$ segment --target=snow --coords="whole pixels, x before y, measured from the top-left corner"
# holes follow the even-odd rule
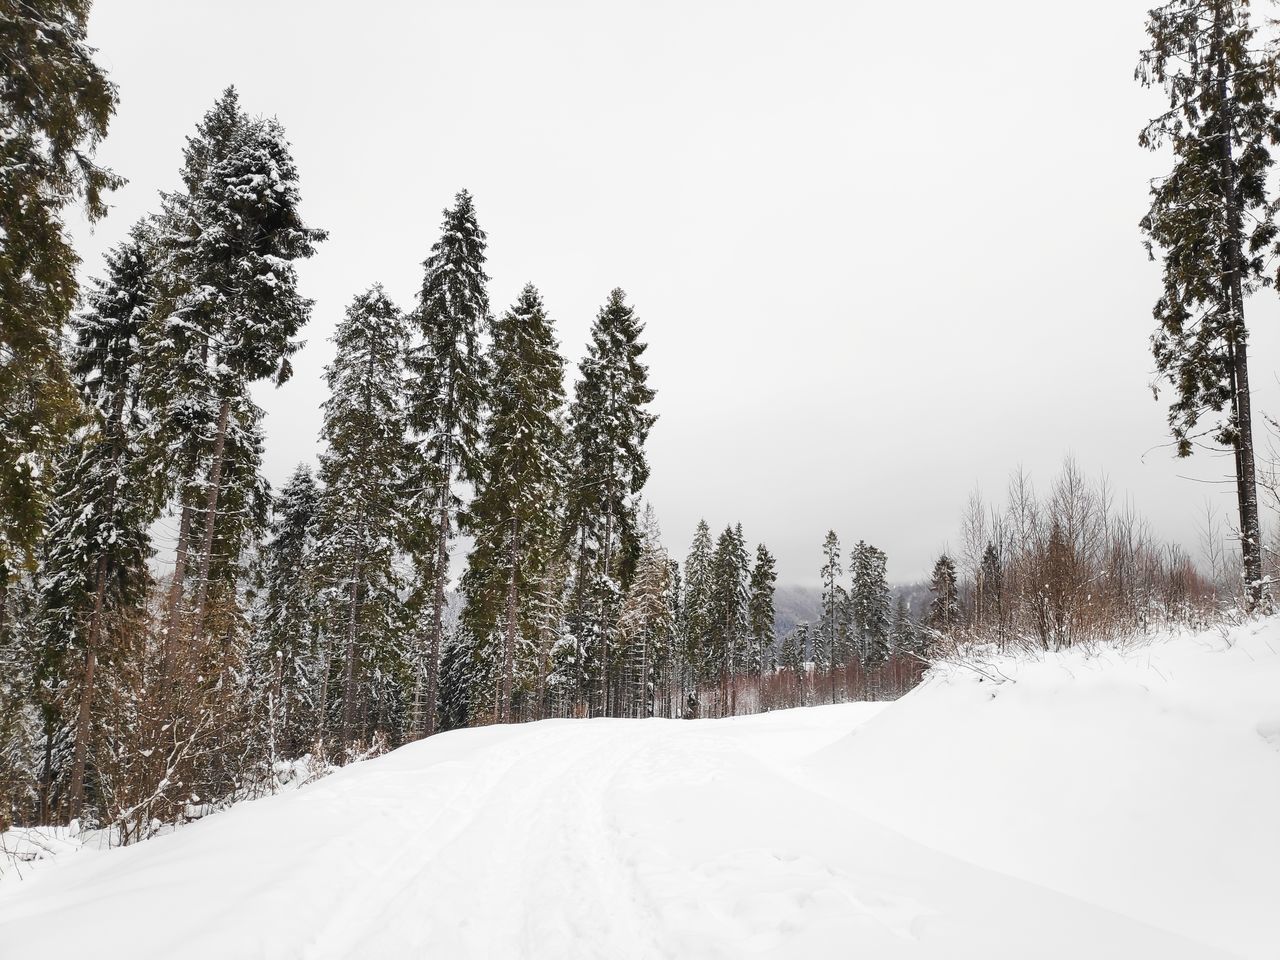
[[[1089,958],[1273,956],[1280,939],[1280,742],[1280,623],[1020,661],[988,659],[941,671],[902,701],[794,710],[731,720],[571,720],[451,732],[348,768],[303,789],[240,805],[171,834],[125,849],[68,853],[0,883],[0,942],[12,956],[175,957],[654,957]]]

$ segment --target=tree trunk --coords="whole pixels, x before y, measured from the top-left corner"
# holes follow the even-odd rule
[[[192,511],[189,503],[183,502],[178,538],[176,546],[175,565],[167,601],[166,627],[164,633],[162,653],[162,678],[166,683],[172,678],[174,645],[181,611],[182,599],[189,549]]]
[[[512,719],[512,705],[514,658],[517,628],[518,592],[518,569],[520,560],[518,544],[519,522],[513,518],[511,524],[509,551],[509,571],[506,602],[506,624],[503,657],[500,723],[510,723]]]
[[[356,683],[355,676],[357,630],[363,555],[363,515],[358,522],[356,550],[353,561],[350,594],[350,609],[344,665],[344,687],[343,718],[341,732],[342,746],[349,746],[352,741],[352,730],[355,720]]]
[[[437,537],[437,555],[434,590],[433,615],[427,659],[427,672],[424,735],[431,736],[437,731],[438,670],[440,651],[443,640],[443,617],[445,606],[445,585],[448,569],[449,499],[451,470],[447,467],[440,498]]]
[[[598,626],[601,650],[601,716],[609,716],[608,682],[609,678],[608,660],[609,648],[608,634],[609,626],[602,597],[602,603],[599,613]],[[606,589],[609,581],[612,551],[613,521],[613,497],[610,489],[609,494],[609,505],[606,516],[603,568]]]
[[[86,761],[91,722],[91,713],[95,676],[97,653],[99,642],[107,576],[107,561],[105,555],[99,555],[95,580],[95,598],[86,640],[84,666],[78,705],[73,748],[73,759],[69,787],[68,822],[80,815],[83,804]]]
[[[1219,137],[1221,157],[1221,188],[1226,211],[1227,228],[1226,273],[1223,279],[1225,297],[1230,315],[1227,340],[1232,370],[1232,407],[1235,419],[1234,453],[1246,606],[1253,608],[1261,602],[1264,590],[1261,559],[1261,538],[1256,489],[1256,477],[1247,358],[1247,331],[1244,312],[1242,266],[1243,227],[1238,199],[1232,140],[1233,127],[1224,35],[1223,3],[1216,3],[1214,10],[1214,40],[1217,75],[1217,91],[1222,127]]]
[[[223,467],[226,436],[229,418],[230,399],[224,397],[221,403],[210,472],[209,487],[207,494],[205,522],[202,543],[194,626],[197,632],[203,630],[209,583],[209,575]]]
[[[85,660],[80,693],[73,749],[73,759],[69,791],[69,807],[68,820],[80,816],[84,794],[84,780],[91,723],[91,715],[97,655],[100,644],[108,572],[108,557],[104,550],[98,557],[96,565],[94,603],[86,639]],[[108,424],[109,450],[112,469],[106,482],[104,522],[112,523],[115,511],[118,476],[122,458],[124,405],[126,393],[123,388],[117,392]]]

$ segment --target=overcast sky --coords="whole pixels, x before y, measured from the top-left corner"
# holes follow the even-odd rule
[[[89,273],[136,218],[156,209],[158,191],[175,188],[183,141],[225,85],[236,84],[247,111],[279,116],[295,148],[307,220],[331,234],[300,277],[316,308],[290,384],[258,393],[267,413],[266,474],[278,486],[299,460],[315,460],[330,334],[349,300],[377,280],[407,309],[445,207],[462,186],[472,190],[489,243],[492,304],[503,310],[528,280],[540,287],[571,362],[581,355],[591,321],[611,287],[623,286],[646,324],[658,422],[649,442],[652,499],[669,546],[682,559],[699,516],[718,529],[733,521],[774,549],[783,583],[816,582],[824,531],[882,546],[896,581],[925,576],[938,550],[958,542],[959,516],[974,485],[997,497],[1019,463],[1046,485],[1066,452],[1131,496],[1164,535],[1193,547],[1206,494],[1230,511],[1232,491],[1181,478],[1220,478],[1222,461],[1171,459],[1162,404],[1152,400],[1148,340],[1159,275],[1139,243],[1147,182],[1165,163],[1136,147],[1137,130],[1162,101],[1131,80],[1148,0],[1078,0],[1071,4],[930,0],[904,4],[778,0],[767,2],[326,2],[322,0],[95,0],[89,34],[122,99],[100,158],[129,179],[104,223],[75,231]],[[1256,404],[1279,414],[1275,293],[1265,293],[1251,309]]]

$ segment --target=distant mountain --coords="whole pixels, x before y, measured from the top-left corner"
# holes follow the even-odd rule
[[[775,631],[779,637],[785,636],[799,623],[803,621],[814,623],[821,617],[821,590],[816,587],[797,585],[778,585],[775,592]]]
[[[814,625],[822,615],[822,593],[820,587],[793,585],[779,585],[775,592],[775,631],[779,637],[783,637],[802,621],[807,621]],[[928,582],[894,585],[891,589],[895,604],[899,596],[905,596],[912,617],[918,620],[923,616],[931,595]]]

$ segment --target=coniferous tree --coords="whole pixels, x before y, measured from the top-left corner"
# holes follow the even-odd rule
[[[206,115],[184,151],[183,191],[165,196],[165,210],[159,222],[158,245],[165,253],[155,327],[150,333],[151,400],[157,409],[156,456],[173,465],[181,516],[176,560],[167,614],[168,633],[176,630],[193,548],[197,558],[192,630],[202,632],[215,564],[237,536],[218,533],[218,519],[239,501],[248,502],[259,479],[255,460],[260,414],[247,393],[252,383],[270,377],[279,385],[291,376],[290,357],[300,345],[293,339],[309,318],[312,303],[298,293],[295,261],[311,257],[325,232],[307,227],[300,218],[297,170],[278,121],[249,118],[242,110],[235,89],[229,87]]]
[[[1215,441],[1233,452],[1246,599],[1254,605],[1263,594],[1260,528],[1256,487],[1245,300],[1256,288],[1274,281],[1266,272],[1277,231],[1267,182],[1272,163],[1271,146],[1280,140],[1280,117],[1275,109],[1276,75],[1271,59],[1259,51],[1245,0],[1173,0],[1151,11],[1147,27],[1150,46],[1142,52],[1136,75],[1144,86],[1159,85],[1168,97],[1168,107],[1140,132],[1140,145],[1155,150],[1170,146],[1175,160],[1169,175],[1151,184],[1152,205],[1141,224],[1152,257],[1159,249],[1164,269],[1164,290],[1153,311],[1158,327],[1151,340],[1158,372],[1175,390],[1168,417],[1179,457],[1191,454],[1200,420],[1208,414],[1216,417]]]
[[[657,678],[672,655],[674,632],[674,612],[671,601],[672,566],[660,542],[660,534],[652,508],[647,506],[641,528],[641,550],[635,574],[619,615],[619,644],[623,667],[629,682],[624,686],[623,695],[628,702],[628,714],[642,717],[652,715]]]
[[[469,634],[464,627],[458,630],[448,631],[444,635],[439,674],[439,730],[459,729],[469,725],[473,717],[472,704],[476,694],[476,670],[474,654],[475,647]]]
[[[857,639],[859,657],[870,667],[884,663],[889,654],[892,611],[892,600],[887,581],[887,559],[883,551],[860,540],[855,548],[851,559],[852,585],[851,596],[852,618]]]
[[[1004,566],[1000,552],[996,545],[989,542],[982,555],[980,566],[980,575],[982,586],[979,615],[985,621],[993,623],[1003,636],[1004,614]]]
[[[748,609],[749,563],[740,525],[726,527],[717,541],[711,564],[711,593],[708,655],[708,665],[722,687],[722,696],[727,696],[729,680],[744,669],[749,632]],[[722,711],[729,705],[722,701]]]
[[[254,646],[250,660],[271,741],[287,756],[296,756],[320,730],[320,695],[325,667],[318,649],[319,616],[315,558],[315,531],[320,493],[309,467],[300,464],[274,501],[270,540],[263,546],[260,560],[261,600],[254,624]]]
[[[693,689],[707,678],[707,666],[710,647],[712,580],[712,561],[714,546],[706,520],[699,520],[685,566],[681,611],[682,655],[689,673],[687,682]]]
[[[597,315],[569,414],[574,454],[574,473],[567,505],[569,542],[575,554],[570,618],[581,650],[581,659],[598,683],[601,713],[609,713],[609,638],[615,624],[618,606],[630,582],[639,551],[635,501],[650,473],[643,446],[656,419],[646,408],[656,395],[648,385],[648,370],[641,360],[647,345],[640,340],[644,328],[621,289],[614,289]]]
[[[333,337],[337,354],[325,372],[330,394],[325,402],[320,477],[325,487],[318,506],[316,554],[324,588],[326,636],[339,644],[334,660],[339,669],[336,686],[341,689],[340,738],[344,745],[375,733],[391,734],[403,719],[403,691],[408,687],[399,592],[402,584],[394,565],[404,527],[401,487],[406,457],[406,432],[403,387],[403,362],[408,332],[402,315],[378,284],[354,299]]]
[[[100,664],[110,667],[116,660],[122,631],[138,630],[148,581],[146,562],[150,554],[148,528],[154,517],[154,499],[139,446],[145,415],[139,396],[139,337],[155,301],[152,273],[142,229],[136,229],[130,238],[106,255],[107,277],[94,283],[85,312],[74,318],[70,369],[91,416],[57,470],[57,495],[47,536],[48,552],[41,577],[46,643],[52,657],[74,674],[75,704],[70,718],[73,745],[68,790],[67,818],[79,817],[84,798],[86,765],[89,758],[97,674]]]
[[[124,181],[92,160],[118,104],[116,89],[93,59],[94,50],[85,42],[90,0],[6,0],[0,4],[0,58],[6,65],[0,89],[0,250],[0,635],[5,629],[5,589],[21,564],[29,557],[40,531],[52,460],[79,411],[61,347],[63,328],[76,304],[78,259],[65,236],[62,211],[80,200],[91,223],[106,215],[103,194]]]
[[[421,590],[429,596],[424,704],[421,733],[428,736],[437,730],[438,673],[443,635],[450,541],[456,531],[461,504],[454,487],[459,482],[474,481],[481,475],[479,459],[487,384],[487,369],[480,342],[490,319],[485,266],[486,235],[478,224],[472,198],[465,189],[456,195],[454,207],[445,211],[440,236],[424,264],[425,274],[414,319],[422,341],[410,352],[410,425],[422,439],[418,486],[430,527],[415,557]]]
[[[497,640],[499,692],[495,713],[498,722],[511,722],[517,646],[527,647],[526,664],[531,660],[539,630],[533,601],[541,579],[558,545],[563,483],[561,449],[565,443],[557,413],[564,401],[563,360],[539,294],[532,285],[525,286],[516,304],[494,322],[491,355],[493,384],[489,394],[490,410],[482,447],[477,493],[467,513],[467,528],[475,538],[464,583],[468,629],[482,643]]]
[[[819,640],[815,641],[813,659],[817,668],[831,670],[831,687],[832,703],[835,699],[835,668],[840,661],[840,602],[838,582],[842,574],[840,543],[835,531],[828,531],[823,544],[824,563],[820,571],[822,591],[823,616]]]
[[[774,558],[764,544],[758,544],[755,561],[751,574],[749,588],[748,627],[750,639],[748,669],[752,676],[761,676],[770,672],[770,658],[775,640],[775,615],[774,596],[777,577]]]
[[[814,638],[809,623],[804,620],[785,636],[780,652],[780,665],[790,671],[796,682],[797,705],[802,705],[804,701],[804,685],[808,650]]]
[[[891,640],[892,654],[897,655],[917,655],[921,653],[919,641],[919,635],[912,621],[906,597],[900,596],[896,604],[892,629]]]
[[[960,623],[960,613],[955,564],[945,552],[936,561],[931,577],[930,586],[933,596],[930,602],[927,620],[928,626],[937,633],[947,634]]]

